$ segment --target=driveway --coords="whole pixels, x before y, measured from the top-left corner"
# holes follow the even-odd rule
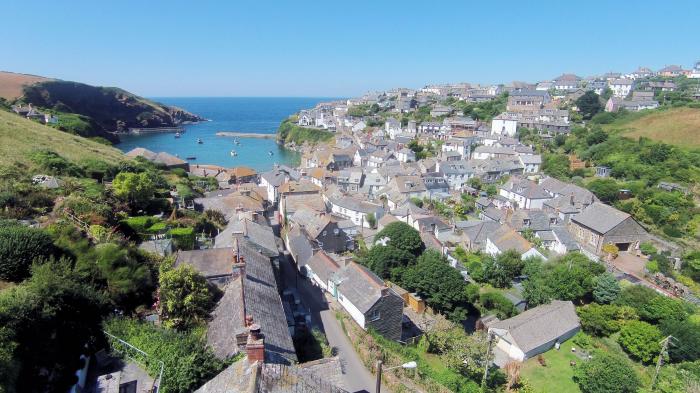
[[[319,288],[314,286],[297,272],[290,262],[284,260],[282,268],[285,283],[285,287],[297,289],[301,301],[310,312],[313,327],[317,328],[325,333],[330,346],[335,349],[343,365],[345,389],[353,393],[374,393],[376,378],[365,367],[341,327],[339,322],[335,317],[335,311],[330,308],[323,291]],[[390,392],[386,387],[382,385],[382,392]]]

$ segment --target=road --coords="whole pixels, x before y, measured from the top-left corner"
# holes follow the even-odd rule
[[[335,312],[329,306],[321,289],[313,286],[310,282],[297,273],[295,269],[288,262],[281,266],[286,285],[292,288],[296,287],[301,301],[310,311],[313,326],[324,332],[331,347],[335,348],[344,368],[344,388],[353,393],[367,393],[374,392],[376,378],[365,367],[341,327],[339,322],[335,317]],[[381,392],[391,392],[383,384]]]

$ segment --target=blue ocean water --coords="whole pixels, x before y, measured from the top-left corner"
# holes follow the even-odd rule
[[[233,138],[216,136],[217,132],[224,131],[274,134],[282,120],[301,109],[310,108],[320,102],[333,100],[333,98],[287,97],[218,97],[208,98],[168,97],[153,99],[164,104],[176,106],[211,120],[185,126],[186,131],[179,139],[169,133],[121,137],[121,142],[116,147],[126,152],[138,146],[157,152],[164,151],[182,158],[193,156],[197,159],[189,162],[204,164],[213,164],[226,167],[247,166],[260,171],[269,170],[275,163],[297,165],[300,159],[299,154],[284,148],[271,139],[240,138],[240,145],[234,145]],[[238,154],[235,158],[230,155],[230,150],[235,150]],[[204,144],[197,144],[197,138],[201,138]],[[271,157],[269,151],[274,152]]]

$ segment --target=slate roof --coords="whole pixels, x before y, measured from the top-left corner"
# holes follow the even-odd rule
[[[287,213],[292,213],[299,209],[306,208],[319,212],[326,211],[326,206],[324,201],[320,194],[298,194],[296,195],[292,194],[290,195],[285,195],[284,200],[285,205]]]
[[[255,393],[259,392],[274,393],[302,392],[317,393],[344,393],[343,372],[343,365],[339,357],[326,358],[291,366],[286,366],[274,364],[258,363],[250,364],[246,356],[229,366],[197,390],[196,393],[223,393],[244,392]]]
[[[631,216],[627,213],[623,212],[601,202],[596,202],[589,206],[581,213],[571,218],[571,220],[575,222],[591,229],[601,234],[605,234]]]
[[[551,199],[552,197],[545,189],[536,183],[526,179],[519,179],[515,178],[510,180],[500,188],[511,192],[529,199]]]
[[[287,364],[297,360],[295,351],[280,297],[278,291],[272,264],[270,259],[245,243],[241,243],[238,248],[239,254],[245,260],[245,279],[241,285],[242,276],[239,276],[228,284],[222,298],[223,304],[218,304],[207,332],[207,342],[219,345],[226,346],[226,348],[212,348],[221,354],[226,353],[236,353],[235,336],[237,332],[242,332],[245,325],[245,315],[252,315],[254,323],[259,324],[264,338],[266,362]],[[231,259],[227,261],[229,265],[234,261]],[[245,313],[241,312],[244,303]]]
[[[204,276],[208,278],[228,275],[232,275],[232,265],[235,254],[234,248],[215,248],[208,249],[185,251],[178,251],[174,265],[176,267],[185,264],[191,265]]]
[[[244,217],[243,219],[230,221],[225,229],[218,234],[215,239],[215,248],[232,247],[234,244],[234,238],[243,239],[252,246],[261,251],[270,257],[277,256],[279,253],[276,237],[271,227],[259,224]]]
[[[329,198],[333,204],[345,208],[349,210],[354,211],[365,213],[375,213],[381,209],[381,206],[376,204],[360,200],[347,196],[343,196],[339,198]]]
[[[503,225],[487,237],[500,251],[504,252],[508,250],[514,250],[521,254],[531,249],[532,245],[523,237],[510,227]]]
[[[382,290],[390,290],[381,279],[368,269],[354,262],[350,262],[333,275],[333,279],[340,293],[348,299],[360,312],[365,313],[382,297]],[[374,247],[380,247],[379,245]]]
[[[506,331],[503,335],[506,340],[517,345],[522,351],[526,353],[542,345],[552,341],[573,330],[579,328],[580,324],[573,303],[569,301],[554,300],[550,303],[530,309],[512,318],[497,322],[491,325],[489,329],[502,329]]]
[[[569,197],[573,194],[575,203],[580,204],[589,204],[598,200],[592,192],[584,188],[571,183],[567,183],[551,177],[549,177],[540,181],[539,185],[549,193],[554,196],[565,196]]]
[[[299,267],[304,266],[313,255],[313,246],[307,237],[298,226],[294,226],[288,233],[288,249],[292,257]]]
[[[313,255],[308,261],[307,264],[320,279],[326,284],[332,276],[332,275],[336,273],[340,268],[339,264],[334,260],[326,253],[322,249]]]
[[[194,200],[195,206],[198,206],[202,211],[207,210],[216,210],[223,214],[228,221],[236,214],[236,209],[242,209],[248,211],[262,212],[264,208],[262,199],[257,199],[253,196],[254,194],[245,195],[235,192],[221,197],[217,196],[198,198]]]
[[[296,211],[290,218],[290,220],[303,227],[312,239],[316,239],[321,233],[332,221],[329,214],[322,214],[320,215],[308,209],[302,208]]]
[[[512,228],[518,231],[524,230],[528,228],[534,231],[544,231],[550,229],[550,218],[548,214],[541,210],[536,210],[534,209],[526,210],[519,209],[514,211],[509,220],[509,223]],[[529,225],[524,222],[529,220]]]
[[[295,169],[291,168],[287,166],[282,165],[276,167],[269,171],[261,174],[261,177],[265,179],[268,183],[275,187],[282,185],[288,178],[292,180],[298,180],[301,176],[299,172]]]
[[[557,226],[552,227],[552,232],[554,233],[561,243],[565,245],[567,251],[575,251],[580,249],[579,245],[573,238],[569,232],[563,227]]]

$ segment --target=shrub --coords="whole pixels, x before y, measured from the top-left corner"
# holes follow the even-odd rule
[[[124,220],[122,220],[122,224],[126,225],[132,231],[137,234],[144,234],[149,232],[149,228],[156,224],[160,222],[160,219],[150,216],[133,216],[135,217],[130,217]]]
[[[577,310],[583,330],[588,333],[597,336],[608,336],[620,330],[621,326],[627,321],[639,319],[634,309],[628,306],[606,305],[600,305],[593,303],[579,308]]]
[[[219,360],[207,346],[197,331],[179,332],[162,328],[151,324],[128,319],[115,319],[108,320],[105,324],[105,330],[139,348],[150,355],[150,357],[139,359],[146,365],[150,375],[157,375],[160,371],[160,359],[164,364],[167,375],[163,379],[160,389],[163,393],[184,393],[194,391],[220,372],[227,364],[223,361]]]
[[[603,304],[611,303],[617,299],[621,290],[620,286],[616,278],[611,273],[604,273],[596,278],[596,282],[593,291],[593,297],[596,302]]]
[[[622,348],[634,358],[644,363],[650,363],[661,349],[659,343],[662,338],[661,332],[657,327],[642,321],[629,321],[623,325],[620,331],[620,335],[618,341]]]
[[[634,370],[627,360],[619,356],[603,352],[598,352],[593,355],[593,359],[583,362],[574,369],[574,379],[583,393],[635,393],[639,387],[640,382]]]
[[[496,316],[500,319],[507,319],[518,313],[517,310],[511,301],[502,294],[498,292],[487,292],[480,295],[479,300],[482,306],[488,310],[496,312]]]
[[[9,281],[18,282],[23,280],[29,276],[31,264],[36,259],[52,256],[54,252],[53,242],[49,234],[42,230],[32,228],[19,225],[9,225],[0,227],[0,279]]]
[[[640,244],[640,251],[645,255],[651,255],[657,253],[657,250],[651,242],[644,242]]]
[[[194,248],[196,238],[195,237],[194,228],[190,227],[186,227],[184,228],[175,228],[171,229],[169,233],[172,237],[175,246],[183,250],[190,250]]]

